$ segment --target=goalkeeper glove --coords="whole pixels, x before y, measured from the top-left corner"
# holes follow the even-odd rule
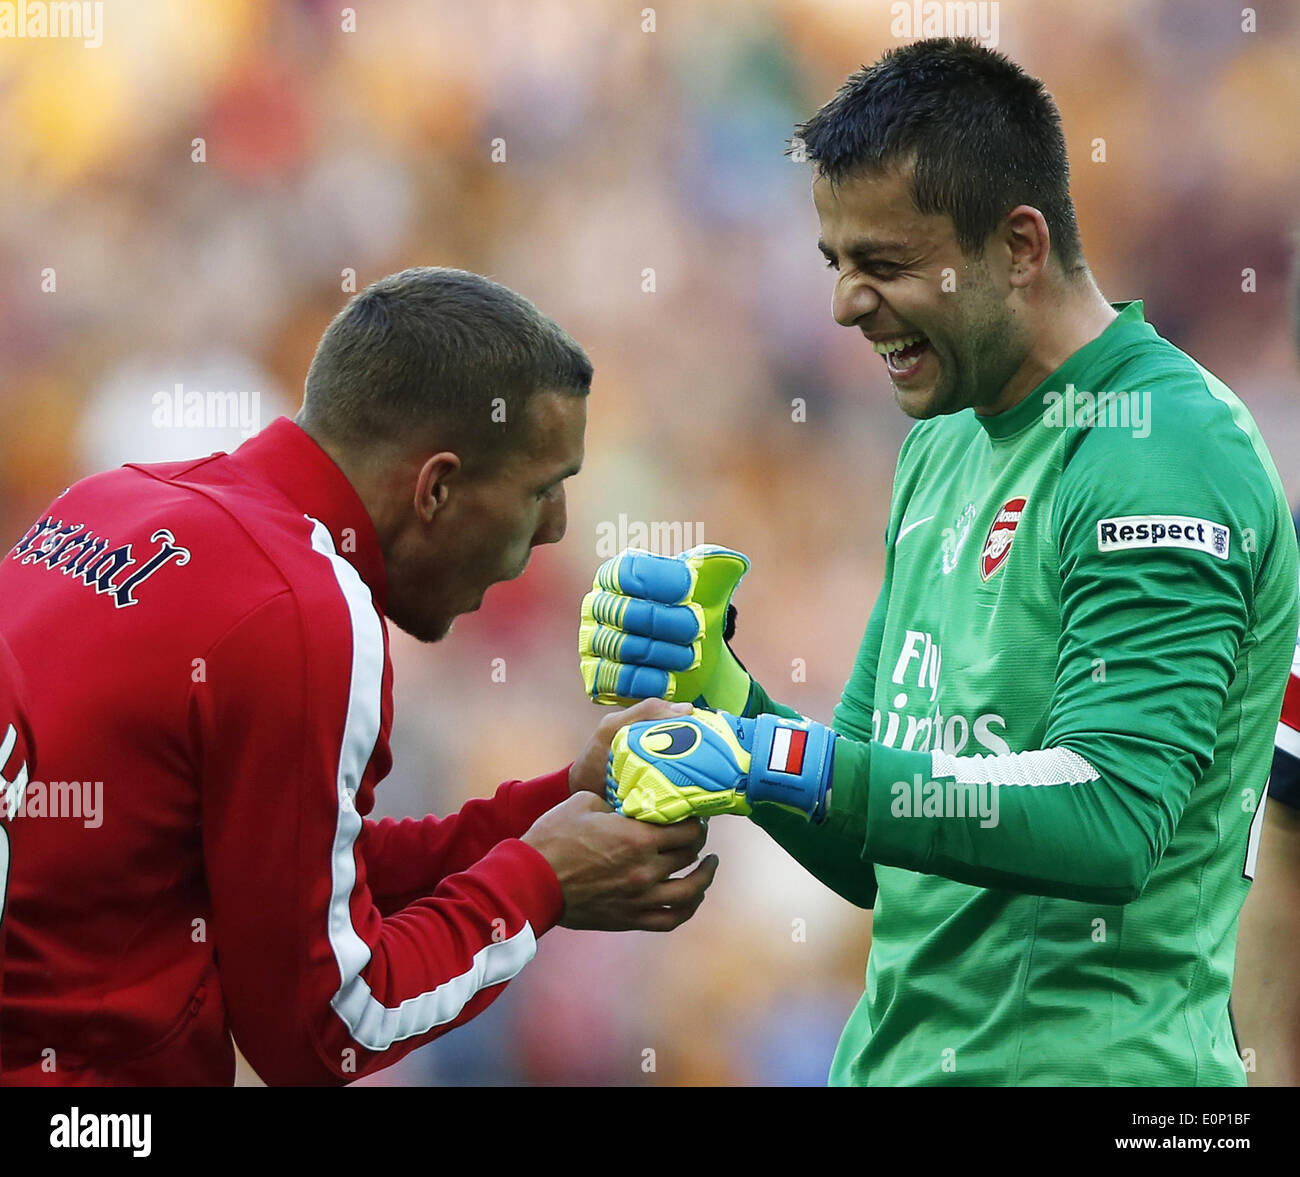
[[[648,696],[695,703],[740,714],[748,704],[752,679],[726,643],[734,627],[735,610],[730,599],[750,564],[742,553],[714,545],[700,545],[672,558],[630,548],[599,566],[591,592],[583,598],[578,642],[582,677],[587,693],[595,702],[626,704]]]
[[[750,719],[705,710],[680,718],[634,723],[619,730],[612,743],[605,783],[608,803],[627,816],[664,825],[693,816],[705,817],[721,813],[752,814],[754,804],[772,803],[794,811],[816,823],[824,819],[827,809],[837,734],[824,725],[766,714]]]

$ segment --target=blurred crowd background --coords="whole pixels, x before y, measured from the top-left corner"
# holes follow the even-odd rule
[[[394,634],[396,769],[380,789],[380,815],[451,811],[505,779],[535,775],[573,759],[599,717],[580,689],[575,650],[577,605],[600,558],[601,525],[673,521],[750,554],[754,566],[739,594],[738,653],[774,697],[828,720],[879,586],[890,477],[908,422],[894,405],[882,364],[859,334],[834,325],[806,168],[783,154],[794,124],[826,101],[849,73],[899,42],[884,0],[362,0],[349,6],[312,0],[105,0],[102,45],[0,38],[0,536],[7,548],[70,480],[119,463],[212,453],[295,408],[316,339],[352,289],[411,264],[451,265],[487,274],[527,294],[586,346],[595,366],[585,471],[569,485],[570,533],[434,647]],[[1144,299],[1149,322],[1233,387],[1259,420],[1293,502],[1300,491],[1300,405],[1287,290],[1300,190],[1300,12],[1278,0],[1256,4],[1256,32],[1242,31],[1242,6],[1215,0],[998,3],[998,47],[1046,82],[1062,110],[1086,255],[1110,300]],[[841,1027],[861,991],[871,918],[821,887],[745,821],[717,819],[710,833],[722,867],[700,915],[673,935],[548,933],[536,960],[485,1015],[367,1083],[526,1084],[822,1084]],[[155,394],[184,390],[257,392],[255,419],[232,429],[160,427]]]

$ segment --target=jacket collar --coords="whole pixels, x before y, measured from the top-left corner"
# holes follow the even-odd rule
[[[256,471],[259,477],[282,493],[302,513],[320,521],[330,531],[337,553],[353,565],[370,590],[377,606],[383,611],[387,587],[386,570],[375,527],[356,490],[333,459],[300,426],[283,416],[240,446],[231,456],[232,461]]]

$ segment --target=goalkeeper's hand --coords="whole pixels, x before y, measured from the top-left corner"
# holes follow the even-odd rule
[[[651,697],[694,703],[738,714],[746,710],[752,678],[727,645],[735,620],[730,597],[750,565],[746,555],[714,545],[700,545],[672,558],[630,548],[599,566],[592,590],[583,598],[578,642],[582,677],[587,693],[595,702],[624,704]]]
[[[693,816],[705,817],[720,813],[751,814],[755,804],[774,803],[819,823],[826,815],[837,733],[821,724],[765,714],[751,720],[723,713],[698,711],[680,718],[635,723],[620,729],[612,742],[606,786],[606,800],[621,813],[642,820],[666,825]]]

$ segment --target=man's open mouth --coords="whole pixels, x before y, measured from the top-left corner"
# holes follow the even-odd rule
[[[873,342],[872,347],[878,354],[882,355],[891,374],[899,376],[909,375],[917,366],[930,349],[929,341],[923,334],[911,334],[888,340]]]

